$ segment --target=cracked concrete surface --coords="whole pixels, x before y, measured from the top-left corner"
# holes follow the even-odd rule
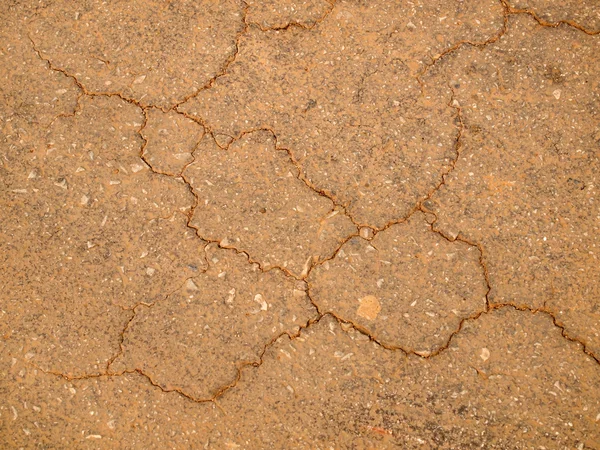
[[[600,7],[596,1],[500,0],[445,1],[333,0],[83,2],[10,0],[0,4],[0,344],[0,443],[2,448],[552,448],[600,449],[600,304],[598,176],[600,172]]]

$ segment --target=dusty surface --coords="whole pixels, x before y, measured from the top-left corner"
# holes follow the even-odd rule
[[[600,449],[600,208],[600,5],[594,0],[352,1],[333,0],[84,2],[8,0],[0,6],[0,448],[397,448]]]

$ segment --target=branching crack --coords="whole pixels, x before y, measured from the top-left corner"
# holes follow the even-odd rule
[[[130,308],[115,305],[128,312],[130,316],[118,337],[119,349],[108,361],[103,372],[79,375],[71,375],[34,366],[43,373],[54,375],[69,381],[123,376],[129,374],[138,374],[155,387],[166,393],[174,392],[186,399],[196,403],[216,403],[227,392],[237,386],[247,368],[258,368],[263,364],[267,351],[286,335],[291,341],[301,336],[304,331],[328,316],[336,320],[344,331],[355,330],[385,350],[401,352],[405,355],[428,359],[436,357],[446,351],[467,322],[474,322],[484,315],[506,308],[548,316],[563,338],[580,346],[584,354],[600,365],[600,357],[591,350],[584,341],[571,335],[555,313],[544,306],[537,308],[511,303],[494,303],[490,301],[491,283],[483,246],[460,235],[451,237],[436,228],[437,216],[427,209],[425,203],[445,185],[447,177],[454,171],[460,156],[464,126],[461,108],[456,99],[454,88],[448,106],[456,111],[457,130],[453,148],[456,156],[451,161],[448,168],[442,172],[439,183],[417,202],[406,217],[391,221],[379,228],[357,222],[348,211],[349,205],[339,201],[333,194],[317,187],[305,175],[300,163],[294,156],[292,151],[279,145],[277,135],[272,128],[264,127],[244,131],[234,137],[225,145],[220,145],[215,138],[215,133],[203,120],[181,111],[179,107],[213,86],[217,80],[225,75],[238,56],[241,40],[251,26],[256,27],[262,31],[279,31],[295,28],[311,30],[328,17],[335,7],[335,1],[330,0],[330,6],[321,17],[308,25],[293,21],[279,27],[263,27],[259,24],[247,20],[249,5],[243,1],[242,21],[243,26],[236,36],[232,51],[219,72],[193,93],[168,109],[142,103],[119,92],[90,92],[75,76],[64,69],[54,66],[50,59],[45,58],[37,47],[34,40],[29,36],[34,52],[52,71],[59,72],[73,81],[80,91],[73,113],[59,115],[54,120],[63,117],[72,117],[81,110],[81,97],[114,97],[138,107],[145,118],[138,132],[142,141],[139,155],[153,173],[182,180],[196,200],[185,213],[187,226],[201,239],[207,243],[204,249],[204,256],[206,260],[206,246],[215,243],[221,248],[231,250],[246,256],[249,263],[256,264],[261,272],[279,270],[287,276],[306,283],[306,293],[317,314],[299,327],[296,332],[283,332],[271,338],[262,348],[254,361],[247,361],[238,365],[234,379],[217,389],[210,398],[198,398],[180,388],[166,388],[153,379],[151,375],[138,368],[114,372],[110,369],[115,361],[125,353],[125,336],[136,317],[138,308],[151,308],[158,302],[167,300],[184,286],[192,277],[187,278],[174,290],[162,299],[151,303],[139,302]],[[186,175],[187,168],[196,161],[195,149],[192,153],[192,160],[177,174],[164,173],[154,168],[145,155],[145,151],[148,141],[142,133],[148,122],[147,110],[153,107],[164,112],[172,111],[193,121],[203,127],[204,133],[210,135],[220,147],[226,150],[235,142],[248,134],[260,131],[270,132],[275,142],[275,150],[287,152],[290,161],[297,170],[296,177],[312,191],[328,200],[352,221],[358,230],[345,238],[331,255],[312,264],[304,276],[298,277],[284,267],[276,266],[264,267],[247,252],[200,236],[198,228],[192,224],[194,212],[199,203],[199,198]],[[434,219],[430,221],[430,230],[450,242],[458,241],[478,249],[479,261],[486,285],[485,304],[484,310],[462,318],[455,330],[451,332],[446,342],[431,352],[421,352],[382,341],[364,327],[331,311],[324,311],[310,295],[311,287],[308,278],[314,268],[334,258],[349,240],[360,235],[360,227],[370,227],[375,235],[396,224],[406,222],[416,212],[434,215]],[[510,15],[524,14],[532,17],[540,26],[554,28],[564,25],[571,27],[590,35],[599,35],[600,31],[589,30],[571,20],[561,20],[553,23],[543,20],[534,10],[513,8],[506,0],[499,0],[504,10],[502,26],[497,34],[481,42],[465,40],[456,43],[433,58],[416,77],[423,93],[424,85],[423,78],[436,63],[465,46],[481,48],[499,41],[508,30]]]

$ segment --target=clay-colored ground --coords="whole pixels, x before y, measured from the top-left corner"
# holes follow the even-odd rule
[[[600,3],[596,0],[109,0],[2,0],[0,14],[0,448],[416,449],[600,449]]]

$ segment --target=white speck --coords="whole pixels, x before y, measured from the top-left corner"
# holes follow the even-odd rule
[[[186,283],[186,288],[189,290],[194,290],[194,291],[198,290],[198,289],[197,285],[192,281],[194,280],[188,279]]]
[[[254,301],[261,305],[261,309],[262,311],[266,311],[268,309],[268,305],[261,294],[256,294],[254,298]]]
[[[233,301],[235,297],[236,292],[235,288],[233,288],[229,291],[229,295],[227,299],[226,298],[226,303],[231,307],[233,307]]]
[[[133,83],[136,84],[140,84],[145,80],[146,76],[147,75],[141,75],[136,78]]]
[[[144,166],[140,164],[132,164],[131,167],[132,172],[135,173],[136,173],[144,169]]]
[[[155,273],[155,269],[150,267],[149,266],[146,270],[146,273],[150,276],[151,276]]]
[[[89,199],[86,195],[82,195],[82,196],[80,201],[81,205],[87,205],[87,204],[89,200]]]
[[[100,435],[89,435],[85,438],[88,439],[100,439],[103,437]]]
[[[556,89],[558,90],[553,91],[553,96],[558,100],[560,98],[561,94],[561,90],[560,89]]]
[[[486,348],[482,348],[481,350],[480,357],[484,360],[482,361],[486,361],[489,359],[490,355],[490,351]]]

